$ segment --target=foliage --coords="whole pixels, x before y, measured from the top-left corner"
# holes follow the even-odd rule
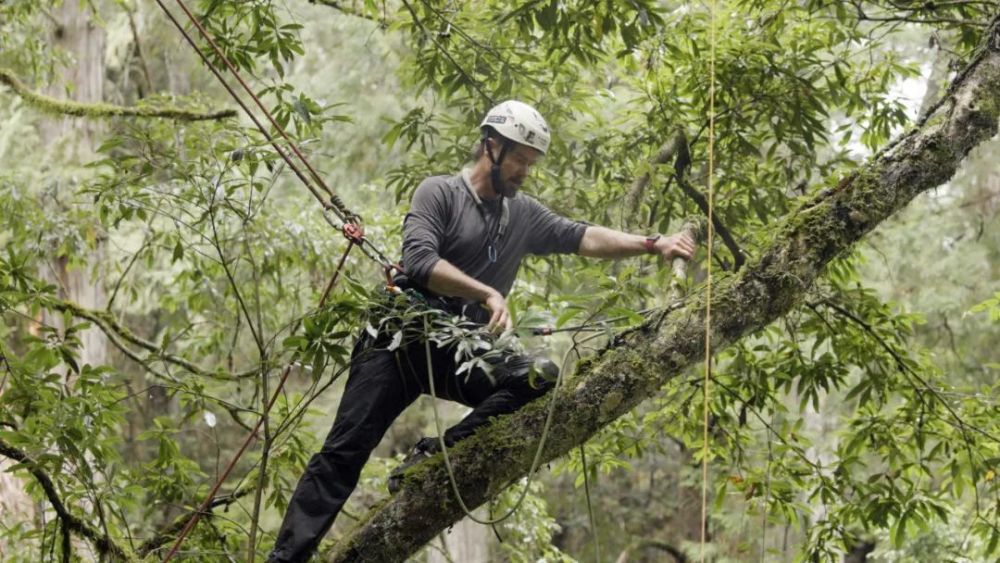
[[[173,537],[167,530],[198,503],[258,417],[286,364],[292,375],[257,443],[222,490],[227,495],[186,546],[203,557],[246,559],[250,527],[274,530],[297,476],[328,424],[354,335],[400,319],[380,312],[379,268],[354,252],[347,261],[347,273],[325,306],[316,306],[345,246],[267,140],[244,119],[199,122],[114,118],[104,124],[94,159],[37,161],[48,150],[33,130],[46,121],[3,90],[0,187],[0,315],[0,441],[35,460],[12,468],[36,499],[53,502],[29,471],[48,474],[61,501],[107,539],[139,555],[159,554]],[[478,116],[493,102],[516,96],[537,105],[556,133],[551,150],[532,178],[531,193],[564,215],[637,232],[668,231],[703,211],[681,186],[705,193],[708,183],[709,13],[702,5],[675,2],[495,1],[453,4],[434,0],[285,4],[204,0],[194,5],[201,22],[334,189],[364,215],[367,235],[394,256],[406,199],[424,176],[458,169],[474,141]],[[996,363],[946,364],[936,317],[888,290],[870,272],[871,248],[840,259],[794,313],[716,357],[710,393],[712,550],[723,560],[767,553],[786,559],[835,560],[862,538],[876,538],[883,559],[995,557],[1000,537]],[[715,50],[714,212],[750,258],[769,236],[768,227],[812,191],[826,189],[911,122],[897,85],[921,76],[928,48],[914,43],[912,34],[948,33],[959,58],[974,48],[993,5],[981,2],[899,8],[896,3],[742,0],[720,5]],[[702,436],[699,374],[691,373],[662,390],[661,397],[609,427],[585,448],[601,529],[592,532],[607,556],[654,538],[691,549],[694,509],[680,500],[697,489]],[[551,256],[525,263],[511,299],[520,326],[563,326],[614,318],[586,336],[496,342],[443,319],[435,338],[461,341],[475,363],[491,345],[521,345],[575,360],[667,298],[668,275],[652,262],[601,263]],[[588,559],[592,538],[582,537],[581,508],[561,498],[583,485],[583,460],[573,454],[546,484],[533,484],[525,507],[503,527],[502,555],[511,561]],[[75,54],[47,48],[51,5],[33,0],[0,3],[0,65],[35,86],[73,67]],[[153,91],[197,108],[232,106],[198,60],[177,53],[178,36],[142,42],[142,33],[126,41],[139,54],[122,64],[154,66]],[[80,548],[59,543],[67,523],[47,516],[41,524],[4,522],[3,540],[30,546],[30,560],[53,558]],[[127,15],[152,35],[170,27],[155,6],[97,1],[82,15],[123,36],[131,36]],[[87,272],[108,294],[100,310],[81,310],[47,271]],[[962,311],[994,321],[966,333],[970,343],[996,340],[1000,294],[983,302],[981,292]],[[115,348],[106,365],[82,365],[86,328],[107,332]],[[377,496],[396,443],[370,466],[358,494],[364,507]],[[673,163],[650,164],[651,155],[679,131],[686,144]],[[918,250],[927,245],[886,229],[872,243]],[[651,178],[633,210],[624,203],[634,177]],[[112,97],[142,97],[127,78],[111,86]],[[997,263],[994,239],[985,239],[981,263]],[[718,248],[715,267],[733,268],[731,249]],[[170,91],[177,74],[194,76],[190,90]],[[706,263],[700,254],[691,283],[702,283]],[[986,225],[996,212],[985,204],[976,208]],[[789,529],[789,552],[775,537]],[[960,288],[939,289],[948,301]],[[493,509],[505,512],[507,492]],[[254,547],[261,557],[270,538]],[[251,499],[261,489],[261,511]]]

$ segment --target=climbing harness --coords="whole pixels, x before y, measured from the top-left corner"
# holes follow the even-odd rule
[[[503,182],[501,175],[501,165],[505,158],[510,145],[507,140],[502,140],[502,146],[499,156],[495,158],[488,142],[488,130],[484,129],[482,135],[483,148],[491,162],[490,175],[491,183],[495,192],[499,194],[501,213],[496,223],[492,233],[488,233],[488,257],[491,263],[495,263],[497,259],[497,251],[496,246],[498,241],[503,235],[501,229],[506,227],[505,221],[508,213],[508,204],[504,195]],[[470,179],[463,177],[467,187],[473,195],[480,213],[484,220],[487,219],[483,203],[472,187]]]

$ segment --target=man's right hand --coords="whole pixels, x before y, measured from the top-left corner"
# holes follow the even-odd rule
[[[469,276],[444,259],[440,259],[435,265],[428,280],[427,288],[440,295],[463,298],[484,303],[491,313],[488,329],[497,332],[512,329],[513,324],[505,298],[499,291]]]
[[[491,312],[491,318],[487,326],[488,330],[495,332],[510,330],[514,327],[505,298],[498,292],[494,290],[486,297],[485,304]]]

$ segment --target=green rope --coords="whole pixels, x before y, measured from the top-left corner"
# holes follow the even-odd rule
[[[584,481],[585,493],[592,536],[594,540],[596,555],[595,561],[601,562],[599,537],[597,533],[596,518],[593,509],[590,491],[589,481],[584,444],[580,444],[579,448],[581,459]]]
[[[484,525],[493,525],[504,521],[512,516],[518,510],[525,500],[533,478],[540,464],[541,455],[551,426],[556,402],[555,397],[563,378],[565,362],[565,357],[555,384],[551,392],[553,396],[549,404],[548,410],[539,443],[523,489],[514,505],[503,515],[497,518],[481,519],[474,515],[465,502],[460,492],[445,442],[436,401],[437,400],[431,356],[428,319],[425,315],[424,321],[425,351],[426,355],[430,393],[434,401],[432,405],[435,425],[446,468],[451,486],[460,506],[468,518],[477,523]]]

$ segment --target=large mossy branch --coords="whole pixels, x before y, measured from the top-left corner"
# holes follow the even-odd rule
[[[973,147],[995,136],[1000,118],[1000,15],[992,20],[982,45],[966,70],[959,74],[944,103],[900,140],[829,190],[820,193],[774,227],[774,239],[739,273],[722,278],[713,287],[711,341],[716,352],[779,318],[796,306],[832,259],[849,251],[855,243],[919,194],[947,181]],[[643,328],[623,335],[594,359],[587,361],[557,394],[554,421],[543,455],[543,462],[562,456],[652,395],[685,368],[703,359],[705,293],[691,295],[684,307],[659,315]],[[453,495],[440,455],[412,469],[401,493],[376,505],[362,522],[336,546],[331,561],[402,561],[464,515]],[[459,488],[468,506],[479,506],[528,472],[544,422],[546,399],[539,400],[457,445],[451,453]]]
[[[60,100],[32,91],[7,69],[0,68],[0,83],[5,84],[30,105],[36,109],[50,114],[92,118],[129,117],[152,118],[166,118],[184,121],[218,120],[237,116],[236,111],[231,109],[209,112],[202,112],[174,107],[161,107],[147,106],[131,107],[100,103],[85,103],[67,100]]]

